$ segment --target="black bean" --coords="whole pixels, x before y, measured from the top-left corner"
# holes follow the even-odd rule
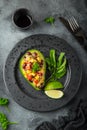
[[[31,52],[27,52],[28,55],[32,55]]]
[[[24,70],[27,64],[25,62],[22,67],[23,67]]]

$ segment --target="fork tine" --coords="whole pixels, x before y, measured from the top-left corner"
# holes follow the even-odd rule
[[[74,32],[74,28],[73,27],[70,19],[69,18],[68,22],[73,32]]]
[[[72,18],[71,16],[71,20],[73,25],[74,30],[77,30],[78,28],[77,23],[76,25],[76,21],[73,16]]]
[[[72,16],[70,20],[74,30],[75,31],[77,27],[74,22]]]
[[[78,28],[79,26],[75,18],[73,17],[72,17],[74,21],[77,26]]]
[[[78,23],[77,22],[74,17],[71,17],[68,21],[71,28],[73,32],[77,30],[79,27]]]
[[[72,16],[71,21],[75,32],[76,29],[78,29],[78,27],[75,22]]]

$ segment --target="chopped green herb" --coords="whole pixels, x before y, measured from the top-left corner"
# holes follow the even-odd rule
[[[39,70],[40,69],[40,65],[36,62],[35,62],[32,67],[32,71],[35,72]]]
[[[5,106],[8,105],[9,102],[8,99],[4,98],[0,98],[0,104],[1,106]]]
[[[5,106],[8,111],[10,111],[8,107],[9,101],[7,98],[2,98],[1,96],[0,101],[0,106]]]
[[[0,125],[2,128],[2,130],[7,130],[8,126],[11,124],[18,124],[15,122],[9,122],[9,121],[4,113],[0,112]]]
[[[43,20],[47,23],[54,24],[55,20],[55,18],[51,16],[44,19],[46,20]]]

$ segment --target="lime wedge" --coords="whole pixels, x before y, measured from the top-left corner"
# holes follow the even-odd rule
[[[47,84],[44,89],[45,90],[52,90],[57,89],[64,88],[64,87],[61,82],[55,81],[54,81],[47,83]]]
[[[54,99],[58,99],[62,97],[63,97],[64,94],[63,91],[57,90],[48,90],[44,92],[46,93],[45,94],[49,97]]]

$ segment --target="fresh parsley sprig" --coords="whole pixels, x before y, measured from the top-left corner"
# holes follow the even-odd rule
[[[40,67],[39,63],[35,62],[32,67],[32,71],[35,72],[37,72],[40,68]]]
[[[19,124],[15,122],[11,122],[9,121],[4,113],[0,112],[0,127],[2,127],[2,130],[7,130],[9,125],[12,124]],[[9,111],[8,107],[9,101],[7,98],[4,98],[0,97],[0,106],[5,106],[8,110]]]
[[[55,20],[55,18],[51,16],[46,18],[43,20],[47,23],[54,24]]]
[[[4,98],[0,98],[0,104],[1,106],[5,106],[8,105],[9,101],[8,99]]]
[[[8,107],[9,101],[7,98],[4,98],[0,97],[0,106],[5,106],[8,111],[10,111]]]
[[[7,130],[8,126],[11,124],[19,124],[15,122],[9,122],[9,121],[4,113],[0,112],[0,125],[2,128],[2,130]]]

